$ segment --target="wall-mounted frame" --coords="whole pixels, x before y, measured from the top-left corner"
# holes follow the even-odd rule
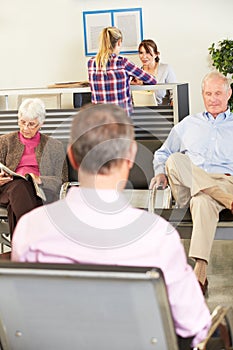
[[[131,8],[127,9],[121,9],[94,11],[87,11],[83,12],[84,41],[85,49],[85,56],[95,56],[98,50],[99,38],[100,33],[103,28],[111,26],[115,26],[122,31],[123,39],[123,43],[121,53],[124,54],[132,54],[137,53],[138,44],[140,43],[143,38],[142,10],[141,8],[140,8]]]

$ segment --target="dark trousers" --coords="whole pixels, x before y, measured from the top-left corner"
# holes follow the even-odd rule
[[[192,350],[191,343],[192,343],[193,337],[185,338],[183,338],[179,336],[177,336],[178,348],[180,350]]]
[[[34,188],[30,182],[23,179],[15,179],[10,182],[0,187],[0,204],[6,206],[8,213],[8,220],[10,229],[11,237],[13,233],[16,225],[20,217],[26,213],[39,206],[43,204],[42,200],[36,196]]]

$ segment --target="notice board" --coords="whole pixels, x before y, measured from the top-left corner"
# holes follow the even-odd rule
[[[93,11],[87,11],[83,12],[84,41],[85,47],[85,56],[95,56],[98,50],[99,42],[99,35],[103,28],[107,27],[114,26],[120,29],[123,36],[123,40],[121,52],[123,54],[133,54],[137,53],[137,49],[140,42],[143,40],[142,8],[129,8],[127,9],[121,9]]]

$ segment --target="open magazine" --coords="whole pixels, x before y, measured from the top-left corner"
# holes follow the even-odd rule
[[[46,197],[44,192],[42,188],[38,185],[35,179],[32,174],[27,174],[24,176],[20,174],[18,174],[13,171],[6,166],[2,163],[0,161],[0,170],[1,170],[10,175],[14,177],[19,177],[25,179],[26,181],[30,181],[33,185],[35,189],[36,193],[36,195],[42,199],[44,201],[46,201]]]

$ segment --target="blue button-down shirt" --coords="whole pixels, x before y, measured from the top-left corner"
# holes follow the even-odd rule
[[[210,113],[206,112],[186,117],[183,120],[173,127],[167,139],[159,150],[155,152],[153,162],[155,174],[165,173],[165,162],[172,153],[181,152],[188,155],[192,162],[207,172],[214,173],[226,173],[233,174],[233,114],[228,109],[226,112],[219,114],[215,119]]]

